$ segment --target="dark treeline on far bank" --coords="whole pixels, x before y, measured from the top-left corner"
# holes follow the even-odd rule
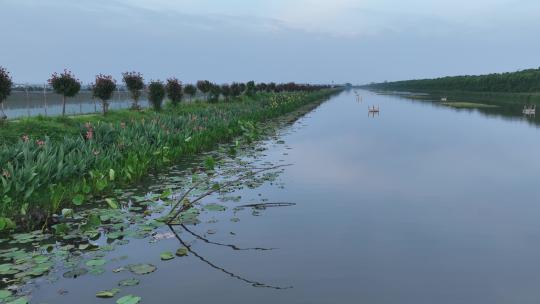
[[[445,77],[433,79],[424,79],[389,82],[371,84],[366,86],[373,89],[394,90],[423,91],[460,91],[483,92],[503,92],[514,93],[512,92],[527,93],[540,92],[540,68],[536,69],[531,69],[514,72],[489,74],[488,75],[468,76]]]

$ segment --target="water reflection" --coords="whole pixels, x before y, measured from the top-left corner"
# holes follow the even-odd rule
[[[217,265],[201,255],[194,250],[191,245],[182,239],[171,224],[169,228],[176,238],[188,251],[190,253],[197,258],[211,267],[228,275],[231,277],[243,282],[247,283],[254,287],[261,288],[266,288],[278,290],[290,289],[294,286],[276,286],[270,285],[260,282],[248,279],[224,268]],[[222,246],[224,246],[221,244],[207,241],[206,243],[211,244]],[[269,249],[256,249],[259,250],[271,250]],[[184,225],[181,226],[185,229],[187,228]]]

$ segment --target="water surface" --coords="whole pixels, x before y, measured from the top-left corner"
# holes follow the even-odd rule
[[[277,181],[255,189],[244,189],[236,192],[242,199],[238,202],[226,202],[228,211],[203,214],[201,224],[187,227],[192,233],[178,226],[175,230],[194,252],[187,257],[166,261],[159,261],[159,254],[165,250],[175,251],[181,244],[174,238],[151,243],[146,240],[133,240],[108,256],[129,255],[128,262],[110,262],[109,270],[127,263],[152,262],[159,270],[141,278],[141,285],[123,289],[122,294],[131,293],[142,297],[142,303],[423,303],[539,303],[540,295],[540,209],[538,188],[540,143],[539,130],[524,120],[487,116],[477,111],[461,111],[360,90],[364,102],[358,103],[352,92],[343,92],[282,131],[281,136],[261,143],[266,149],[260,160],[294,165],[286,168]],[[99,276],[88,275],[74,280],[61,279],[55,283],[37,283],[34,295],[35,303],[114,303],[114,300],[96,299],[94,295],[98,290],[114,288],[117,281],[134,276],[126,272],[109,273]],[[269,208],[256,212],[248,207],[235,212],[233,206],[261,202],[290,202],[295,206]],[[380,114],[370,118],[366,109],[372,105],[380,105]],[[255,247],[274,250],[236,250]],[[60,296],[59,288],[69,292]]]

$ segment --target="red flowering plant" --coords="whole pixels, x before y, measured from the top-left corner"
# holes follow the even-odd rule
[[[49,84],[53,87],[53,89],[57,94],[62,95],[62,115],[65,115],[66,102],[66,98],[76,96],[79,92],[81,88],[81,82],[73,75],[71,71],[65,70],[60,74],[56,73],[52,74],[51,78],[48,80]]]
[[[116,89],[116,81],[111,77],[113,76],[100,74],[95,77],[95,82],[92,87],[93,95],[96,98],[100,99],[102,104],[103,115],[107,115],[109,105],[109,101],[112,97],[113,94]]]
[[[144,88],[144,79],[141,73],[137,72],[126,72],[122,74],[123,76],[123,80],[127,88],[130,92],[132,96],[133,102],[132,109],[136,110],[140,110],[140,106],[139,106],[138,102],[141,96],[142,91]]]
[[[167,96],[171,102],[173,106],[177,106],[181,101],[183,96],[182,87],[182,82],[175,78],[171,78],[167,80],[167,82],[165,88]]]

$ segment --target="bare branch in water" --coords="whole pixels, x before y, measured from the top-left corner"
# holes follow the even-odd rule
[[[250,280],[235,274],[225,269],[214,264],[203,257],[193,250],[190,245],[181,239],[178,234],[171,225],[168,225],[171,231],[179,241],[189,252],[202,261],[207,264],[211,267],[220,271],[234,278],[249,284],[254,287],[265,288],[280,290],[289,289],[293,288],[292,286],[284,287],[268,285],[266,284]]]

